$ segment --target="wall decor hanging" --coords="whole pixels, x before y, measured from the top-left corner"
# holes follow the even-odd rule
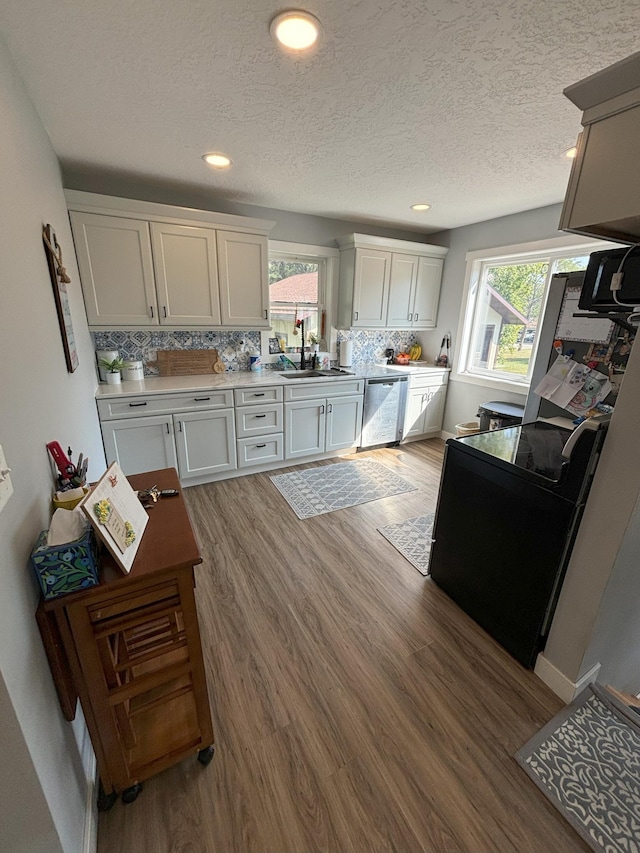
[[[43,228],[42,236],[51,280],[52,284],[67,367],[68,372],[73,373],[77,368],[79,363],[72,324],[71,314],[67,290],[67,286],[71,281],[62,262],[62,250],[57,240],[54,230],[50,224],[46,224]]]

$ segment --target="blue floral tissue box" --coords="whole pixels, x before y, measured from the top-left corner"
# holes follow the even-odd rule
[[[47,531],[42,531],[31,554],[31,563],[45,599],[52,599],[64,594],[95,586],[99,583],[98,574],[99,567],[96,537],[92,527],[88,527],[84,535],[77,540],[61,545],[47,546]]]

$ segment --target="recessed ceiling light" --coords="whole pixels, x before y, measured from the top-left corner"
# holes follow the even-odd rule
[[[564,151],[564,156],[570,159],[574,159],[576,157],[577,153],[577,146],[572,146]]]
[[[429,210],[431,207],[431,205],[426,203],[417,203],[412,205],[411,204],[411,209],[418,212],[423,212]]]
[[[222,169],[230,167],[233,161],[227,156],[218,152],[212,152],[202,156],[205,162],[215,168]]]
[[[270,23],[270,32],[273,38],[286,48],[296,51],[302,51],[311,48],[318,40],[321,28],[320,22],[312,14],[302,11],[291,10],[278,14]]]

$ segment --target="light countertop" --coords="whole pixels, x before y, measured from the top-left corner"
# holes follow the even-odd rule
[[[286,371],[291,378],[283,378],[280,371],[273,370],[249,371],[229,371],[222,374],[207,374],[167,377],[147,377],[140,381],[124,381],[118,385],[100,384],[96,389],[96,399],[104,399],[185,391],[190,392],[198,392],[207,390],[226,389],[295,383],[316,381],[326,383],[332,383],[352,379],[367,379],[388,376],[396,376],[400,373],[412,374],[417,373],[426,373],[441,374],[449,371],[443,368],[414,366],[363,364],[349,368],[351,373],[337,374],[327,377],[320,377],[316,380],[307,378],[295,379],[295,371]]]

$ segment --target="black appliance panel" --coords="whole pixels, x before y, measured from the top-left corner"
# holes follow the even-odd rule
[[[630,247],[618,248],[591,253],[586,271],[579,301],[579,308],[590,311],[619,313],[625,309],[614,301],[611,289],[612,275],[618,271],[620,263]],[[617,295],[620,302],[636,305],[640,304],[640,249],[634,249],[624,261],[622,285]]]
[[[558,567],[563,561],[567,544],[567,533],[578,518],[578,510],[573,502],[549,491],[484,460],[476,458],[452,442],[447,447],[434,530],[430,562],[430,576],[455,602],[526,667],[532,667],[541,645],[541,637],[547,614],[547,606],[557,582]]]

